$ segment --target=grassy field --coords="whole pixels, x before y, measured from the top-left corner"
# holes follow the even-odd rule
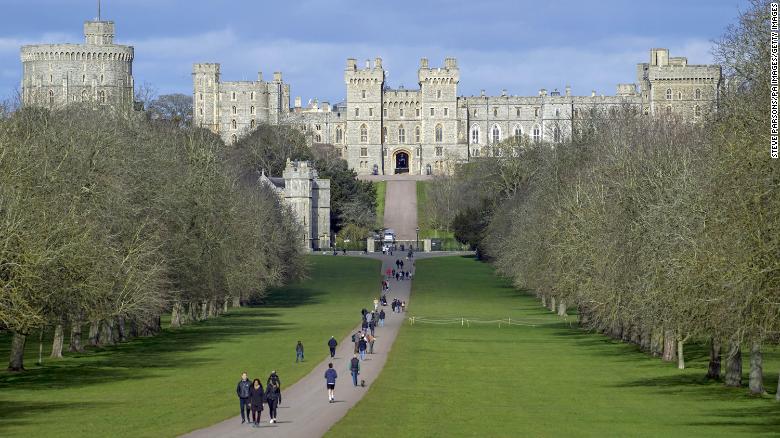
[[[464,326],[456,325],[415,324],[402,327],[384,371],[363,400],[328,433],[329,437],[364,437],[367,430],[380,431],[382,436],[433,437],[650,437],[777,436],[780,429],[780,404],[766,398],[751,398],[745,389],[730,389],[704,380],[706,361],[704,349],[688,347],[688,369],[682,370],[637,351],[633,346],[614,342],[602,336],[581,332],[543,309],[536,302],[493,275],[490,266],[465,258],[452,257],[418,261],[409,314],[431,318],[462,317],[494,319],[511,317],[513,321],[536,325],[498,328],[497,324]],[[780,359],[776,353],[765,355],[766,385],[774,393]]]
[[[224,316],[176,330],[166,330],[159,336],[136,340],[119,346],[66,357],[61,360],[46,360],[44,367],[36,367],[37,342],[28,342],[27,371],[18,375],[0,371],[0,436],[39,436],[154,437],[173,436],[212,424],[238,414],[235,387],[244,369],[251,377],[261,377],[263,382],[273,368],[278,371],[286,387],[306,374],[327,355],[326,341],[332,334],[341,339],[356,325],[355,310],[361,299],[368,300],[378,280],[380,266],[378,261],[358,258],[313,256],[310,280],[273,292],[266,306],[232,310]],[[295,344],[298,339],[303,340],[308,360],[302,364],[295,364]],[[4,335],[0,340],[0,356],[7,361],[10,339]]]
[[[376,189],[376,198],[377,202],[376,207],[376,221],[377,219],[376,227],[380,229],[383,228],[384,220],[385,198],[386,194],[386,181],[377,181],[373,183]]]

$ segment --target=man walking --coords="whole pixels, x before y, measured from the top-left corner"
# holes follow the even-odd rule
[[[379,325],[380,327],[384,327],[384,323],[386,315],[383,308],[380,312],[379,315]]]
[[[367,342],[365,338],[366,337],[361,337],[358,348],[360,357],[360,361],[365,360],[365,356],[367,348]]]
[[[338,377],[336,372],[333,368],[333,363],[328,363],[328,369],[325,373],[326,385],[328,392],[329,403],[334,403],[334,397],[335,385],[337,377]]]
[[[337,340],[332,336],[328,342],[328,344],[330,352],[330,357],[333,358],[335,357],[336,348],[338,344]]]
[[[351,373],[353,381],[354,386],[357,387],[358,383],[357,378],[360,372],[360,361],[357,355],[355,355],[348,364],[348,369]]]
[[[251,383],[248,379],[247,373],[243,372],[240,380],[237,385],[236,392],[240,400],[241,422],[243,424],[251,420],[250,412],[251,406],[250,399]]]
[[[299,340],[296,346],[296,363],[300,362],[299,361],[299,359],[302,363],[304,360],[304,348],[301,341]]]
[[[373,336],[375,334],[375,330],[376,324],[374,320],[373,319],[369,322],[369,326],[370,334]]]

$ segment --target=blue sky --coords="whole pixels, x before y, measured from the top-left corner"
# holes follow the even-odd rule
[[[103,0],[103,18],[116,21],[117,42],[135,46],[135,84],[149,83],[160,93],[191,92],[191,69],[194,62],[221,62],[223,80],[254,79],[260,69],[267,78],[280,69],[291,86],[291,96],[302,96],[304,103],[313,97],[336,103],[344,98],[343,72],[346,58],[367,59],[382,56],[390,87],[416,88],[416,73],[420,57],[428,57],[432,66],[440,66],[446,56],[456,57],[461,70],[460,95],[476,95],[483,89],[494,95],[505,89],[514,95],[535,95],[540,88],[561,89],[569,83],[575,95],[587,95],[593,88],[599,93],[614,94],[616,84],[635,81],[635,63],[648,61],[651,47],[669,47],[673,56],[687,56],[690,63],[711,63],[712,39],[717,39],[747,6],[747,0],[560,1],[438,0],[330,0],[326,1],[198,0]],[[96,0],[1,0],[4,9],[0,21],[0,98],[10,98],[19,87],[21,72],[18,48],[23,44],[45,42],[82,42],[82,21],[96,17]],[[663,11],[650,16],[648,10]]]

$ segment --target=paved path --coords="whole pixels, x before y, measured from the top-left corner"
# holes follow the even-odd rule
[[[347,369],[347,361],[353,357],[353,346],[350,335],[359,329],[357,326],[347,338],[340,340],[333,363],[338,375],[335,395],[336,403],[328,403],[324,374],[331,359],[327,357],[309,374],[293,385],[283,389],[283,404],[278,411],[278,423],[269,425],[267,405],[263,413],[263,422],[259,431],[247,424],[241,424],[240,415],[210,427],[193,432],[184,436],[191,437],[247,437],[252,436],[302,438],[321,437],[358,402],[378,376],[385,363],[399,329],[404,321],[404,314],[392,313],[389,305],[385,309],[387,316],[384,328],[377,328],[374,354],[368,356],[365,362],[361,364],[361,379],[365,380],[366,387],[354,387]],[[409,302],[411,281],[396,282],[393,278],[390,282],[389,302],[395,297]],[[360,322],[360,312],[363,307],[371,308],[378,293],[367,291],[365,301],[354,303],[355,321]],[[383,260],[383,272],[394,263],[396,257],[377,255],[366,256]],[[323,337],[323,346],[326,342],[328,337]],[[378,283],[376,290],[380,289]]]
[[[396,233],[396,239],[403,241],[412,241],[416,239],[417,213],[416,180],[406,180],[394,179],[392,180],[387,180],[386,187],[384,218],[384,227],[393,229]]]

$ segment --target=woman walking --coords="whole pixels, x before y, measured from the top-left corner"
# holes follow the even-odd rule
[[[258,427],[261,420],[261,415],[263,408],[264,396],[264,392],[263,388],[259,379],[254,379],[252,385],[250,389],[250,400],[252,417],[253,427]]]
[[[277,416],[277,407],[279,395],[279,388],[277,384],[272,381],[267,385],[265,397],[269,408],[269,413],[270,419],[269,423],[276,423],[277,421],[276,414]]]

